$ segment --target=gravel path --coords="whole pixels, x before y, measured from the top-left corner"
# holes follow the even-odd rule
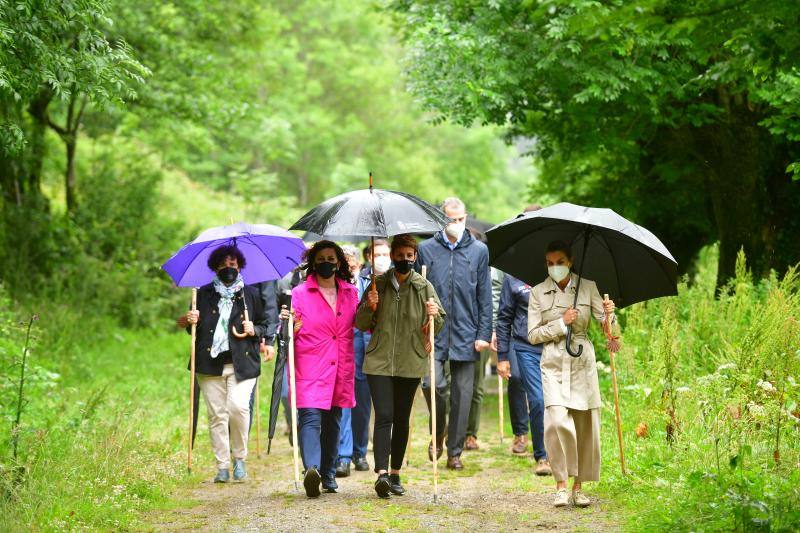
[[[440,460],[440,496],[434,505],[432,496],[431,467],[426,454],[427,439],[423,432],[427,417],[423,401],[417,401],[409,466],[402,472],[407,495],[379,501],[373,489],[375,473],[352,471],[350,478],[339,478],[339,494],[323,494],[319,499],[308,499],[302,491],[294,488],[291,450],[280,423],[271,454],[256,458],[254,438],[251,437],[251,457],[248,463],[249,478],[245,483],[215,484],[210,481],[213,471],[210,454],[201,452],[197,471],[209,472],[208,480],[180,489],[171,496],[180,506],[144,518],[149,528],[159,531],[199,530],[204,531],[261,531],[314,532],[326,530],[351,531],[510,531],[541,530],[564,531],[615,531],[619,529],[610,510],[611,504],[593,497],[593,505],[586,509],[552,507],[553,482],[551,477],[539,478],[532,474],[532,458],[516,458],[509,453],[510,439],[500,444],[496,420],[487,415],[482,424],[481,450],[464,454],[462,458],[466,468],[460,473],[446,471],[444,458]],[[202,430],[197,441],[198,448],[208,448],[207,433]]]

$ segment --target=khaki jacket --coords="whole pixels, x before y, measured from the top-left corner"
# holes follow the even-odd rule
[[[575,358],[569,355],[565,346],[565,334],[560,320],[568,307],[572,306],[579,277],[572,272],[571,284],[562,292],[550,277],[531,289],[528,311],[528,338],[531,344],[543,343],[541,362],[542,385],[545,407],[556,405],[578,410],[600,408],[601,402],[594,346],[586,336],[591,316],[601,322],[604,317],[602,299],[594,281],[582,279],[577,303],[578,317],[573,323],[572,346],[574,352],[579,345],[583,346],[582,356]]]
[[[366,348],[363,370],[363,374],[417,378],[427,375],[429,366],[428,353],[425,348],[422,329],[427,322],[426,303],[429,298],[433,298],[439,307],[439,315],[434,318],[434,329],[437,334],[444,325],[445,313],[433,286],[419,274],[415,272],[396,290],[391,280],[395,269],[391,269],[386,273],[377,277],[375,282],[380,301],[376,312],[372,311],[367,301],[372,285],[368,286],[363,295],[357,311],[355,323],[356,327],[363,331],[372,331],[372,336]]]

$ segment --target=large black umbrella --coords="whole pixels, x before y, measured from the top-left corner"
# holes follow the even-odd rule
[[[344,240],[355,240],[359,238],[386,237],[408,233],[417,234],[439,232],[449,221],[440,210],[421,199],[408,193],[372,188],[372,178],[370,174],[370,188],[348,192],[326,200],[309,211],[289,229],[294,230],[304,230],[328,237]]]
[[[488,231],[490,264],[532,285],[540,283],[548,275],[543,253],[550,241],[563,240],[571,245],[574,258],[573,267],[580,276],[595,281],[601,293],[608,293],[620,308],[650,299],[677,294],[677,263],[662,242],[648,230],[627,220],[610,209],[593,208],[567,203],[560,203],[543,209],[526,213],[504,222]],[[567,347],[571,355],[578,356],[582,350],[573,353],[568,340]]]

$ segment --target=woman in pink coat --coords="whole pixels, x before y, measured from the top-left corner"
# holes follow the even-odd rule
[[[335,478],[335,467],[338,456],[339,431],[342,409],[355,407],[353,330],[358,298],[357,288],[350,282],[351,276],[342,248],[330,241],[320,241],[306,251],[304,268],[309,272],[306,281],[292,290],[292,303],[295,315],[295,347],[296,391],[299,425],[299,443],[305,470],[304,485],[308,497],[319,497],[321,484],[325,492],[335,493],[338,487]],[[281,317],[289,318],[285,310]]]

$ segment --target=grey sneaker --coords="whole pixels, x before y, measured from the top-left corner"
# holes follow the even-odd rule
[[[214,483],[225,483],[229,482],[230,478],[230,474],[228,469],[219,469],[217,474],[214,479]]]
[[[240,459],[235,459],[234,464],[233,473],[234,481],[243,481],[247,476],[244,460]]]

